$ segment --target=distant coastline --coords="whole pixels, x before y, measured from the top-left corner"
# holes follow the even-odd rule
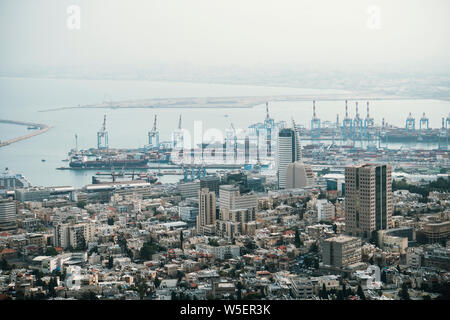
[[[329,101],[346,100],[350,101],[357,100],[410,100],[415,98],[396,96],[376,96],[366,95],[344,94],[326,94],[322,96],[308,94],[303,95],[283,95],[261,96],[214,97],[175,98],[142,99],[136,100],[112,101],[105,101],[101,103],[75,106],[45,109],[42,109],[37,112],[45,112],[60,111],[70,109],[130,109],[134,108],[145,109],[155,109],[162,108],[167,109],[171,108],[175,109],[196,108],[226,109],[233,108],[252,108],[257,105],[267,102],[294,101]]]

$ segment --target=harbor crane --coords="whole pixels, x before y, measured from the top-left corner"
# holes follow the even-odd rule
[[[415,131],[415,119],[410,112],[407,119],[406,118],[406,122],[405,129],[408,131]]]
[[[157,131],[157,116],[155,113],[153,127],[151,131],[148,132],[148,136],[149,146],[151,148],[155,148],[159,149],[159,131]],[[155,143],[153,145],[153,139],[155,139]]]
[[[367,114],[364,123],[364,127],[367,128],[373,128],[374,126],[374,118],[370,117],[369,108],[369,103],[367,100]]]
[[[184,135],[182,127],[182,116],[180,113],[179,118],[178,125],[177,129],[174,130],[173,135],[173,148],[181,148],[185,147],[184,146],[183,139],[184,139]],[[181,149],[181,151],[182,153],[182,149]]]
[[[319,118],[317,117],[316,113],[315,100],[313,100],[313,117],[311,121],[311,136],[314,138],[320,137],[321,122]]]
[[[235,163],[237,160],[237,137],[236,130],[233,124],[234,123],[231,123],[231,127],[233,131],[233,145],[234,159]]]
[[[108,149],[109,145],[108,138],[108,132],[106,129],[106,113],[104,116],[104,119],[102,127],[97,133],[97,145],[98,149]]]
[[[424,128],[425,126],[427,131],[429,128],[429,119],[426,117],[425,112],[424,112],[421,119],[420,118],[419,125],[419,130],[423,130],[423,126]]]
[[[349,115],[348,110],[348,102],[349,101],[345,100],[345,116],[342,123],[342,139],[345,140],[350,139],[352,134],[353,121],[352,120]]]
[[[358,106],[358,102],[356,102],[356,113],[355,117],[353,121],[353,143],[354,147],[355,145],[356,140],[360,140],[362,144],[362,135],[363,125],[363,121],[359,114]]]

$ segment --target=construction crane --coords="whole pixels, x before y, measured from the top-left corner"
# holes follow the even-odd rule
[[[109,145],[108,144],[108,133],[106,130],[106,113],[104,116],[104,119],[102,127],[97,133],[97,145],[98,149],[108,149]]]
[[[159,133],[157,130],[157,116],[155,113],[153,127],[151,131],[148,132],[148,134],[149,144],[150,148],[155,148],[159,149]],[[155,144],[153,144],[153,138],[155,138]]]

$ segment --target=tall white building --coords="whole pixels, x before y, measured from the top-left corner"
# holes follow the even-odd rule
[[[286,180],[287,168],[289,164],[301,159],[301,154],[299,137],[297,133],[294,129],[286,128],[279,131],[278,138],[277,163],[278,186],[280,190],[286,188]]]

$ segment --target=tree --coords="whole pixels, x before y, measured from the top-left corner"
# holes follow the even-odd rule
[[[208,243],[211,247],[212,246],[218,247],[219,245],[218,241],[215,239],[210,238],[208,239]]]
[[[381,273],[380,279],[382,283],[387,283],[387,275],[385,270],[384,269]]]
[[[58,253],[54,247],[47,247],[45,253],[45,255],[50,256],[56,256]]]
[[[161,282],[158,277],[155,277],[154,282],[155,289],[156,288],[158,288]]]
[[[109,256],[108,263],[108,267],[109,269],[113,268],[113,264],[114,266],[113,261],[113,257],[111,256]]]
[[[299,231],[298,228],[296,228],[295,233],[294,244],[295,242],[296,247],[301,247],[303,245],[301,240],[300,237]]]
[[[137,284],[137,288],[141,301],[147,294],[148,286],[144,278],[138,278]]]
[[[108,217],[107,222],[108,225],[114,225],[114,218],[112,217]]]
[[[182,250],[183,248],[184,236],[183,231],[180,231],[180,246]]]
[[[409,292],[408,291],[408,287],[406,283],[404,282],[400,291],[399,292],[399,298],[402,300],[410,300]]]
[[[81,296],[81,300],[98,300],[98,299],[94,292],[90,290],[87,292],[83,292]]]
[[[51,277],[48,286],[48,295],[51,297],[56,297],[56,292],[55,287],[57,286],[57,282],[55,278],[53,277]]]
[[[375,244],[375,246],[379,247],[378,240],[378,232],[377,230],[373,230],[371,234],[371,237],[370,242],[373,244]]]
[[[176,276],[178,280],[178,282],[180,282],[184,276],[185,275],[183,271],[178,270],[176,274]]]
[[[86,241],[83,235],[80,239],[80,240],[77,244],[77,250],[84,251],[88,248],[87,247]]]
[[[240,281],[236,284],[237,292],[237,300],[242,300],[242,287],[243,287],[241,282]]]
[[[4,257],[3,257],[1,261],[0,262],[0,269],[6,271],[11,270],[11,266],[8,263]]]
[[[246,248],[251,251],[255,250],[257,247],[254,241],[253,240],[249,240],[251,241],[248,241],[245,245]]]
[[[140,255],[141,259],[146,260],[151,260],[153,254],[157,253],[158,246],[157,245],[152,243],[153,242],[146,242],[148,243],[144,243],[144,244],[140,251]]]
[[[81,209],[84,209],[86,205],[86,201],[81,201],[83,200],[77,202],[77,207]]]
[[[325,283],[323,283],[322,288],[319,293],[319,297],[322,299],[327,299],[328,297],[328,296],[326,288]]]
[[[318,251],[318,247],[316,243],[314,242],[311,246],[309,250],[309,252],[313,253],[317,253]]]
[[[357,292],[357,294],[361,300],[366,300],[366,298],[363,290],[361,286],[362,285],[358,285]]]
[[[347,287],[346,289],[346,285],[344,282],[342,289],[342,298],[343,300],[347,299],[347,298],[349,294]]]

